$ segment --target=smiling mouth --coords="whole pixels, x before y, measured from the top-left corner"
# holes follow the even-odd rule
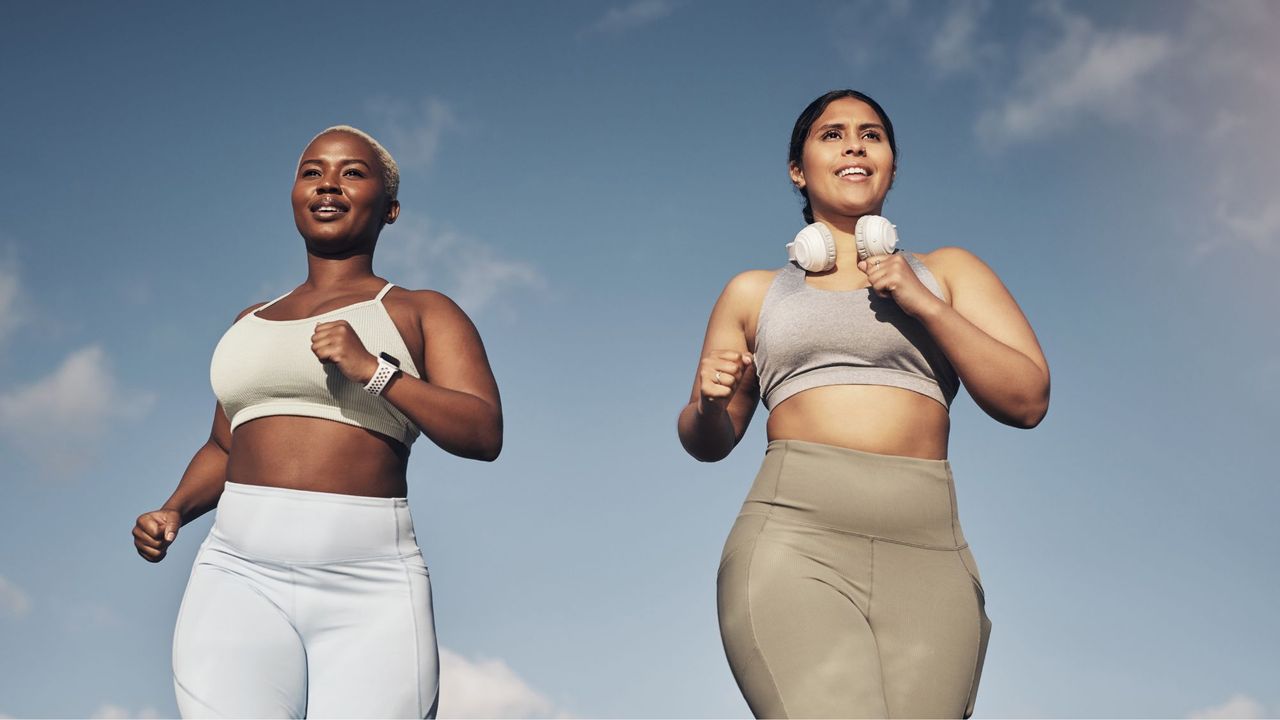
[[[868,177],[871,175],[871,171],[867,168],[860,166],[853,166],[849,167],[843,168],[836,172],[836,176],[841,178],[853,176],[854,177]]]
[[[349,209],[348,205],[332,197],[322,197],[313,202],[309,209],[314,213],[321,216],[330,217],[335,217],[346,213]]]

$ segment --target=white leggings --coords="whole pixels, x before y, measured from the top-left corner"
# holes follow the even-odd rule
[[[416,542],[405,498],[374,498],[227,483],[220,501],[215,524],[198,553],[176,622],[173,652],[174,684],[182,717],[380,717],[385,718],[434,717],[438,695],[438,659],[428,572]]]

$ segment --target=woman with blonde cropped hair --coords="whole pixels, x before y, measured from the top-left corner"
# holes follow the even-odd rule
[[[132,535],[139,555],[153,563],[163,559],[182,526],[217,506],[216,522],[199,550],[179,613],[173,644],[174,685],[183,717],[432,717],[438,702],[438,660],[428,571],[415,537],[407,502],[406,468],[411,446],[420,432],[448,453],[489,462],[502,447],[502,415],[498,390],[478,333],[464,312],[438,291],[401,289],[374,274],[372,258],[381,230],[399,217],[398,170],[392,156],[370,135],[348,125],[325,129],[308,144],[299,161],[292,189],[293,215],[307,252],[307,278],[299,287],[268,303],[256,303],[242,311],[214,350],[210,375],[217,401],[210,435],[161,509],[139,515]]]

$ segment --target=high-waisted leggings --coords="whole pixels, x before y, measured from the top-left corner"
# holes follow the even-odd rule
[[[881,455],[808,442],[771,441],[761,468],[726,542],[718,577],[718,607],[722,637],[730,666],[752,712],[758,717],[967,717],[971,715],[990,630],[978,571],[958,523],[953,482],[948,461]]]
[[[198,552],[178,616],[173,649],[174,684],[182,717],[246,717],[269,718],[365,717],[398,718],[434,716],[438,691],[438,661],[428,572],[416,542],[407,502],[402,498],[375,498],[226,483],[213,528]]]

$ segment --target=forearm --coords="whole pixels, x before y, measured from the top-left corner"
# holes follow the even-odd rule
[[[196,452],[183,475],[176,490],[161,508],[178,512],[184,525],[197,518],[216,507],[224,488],[228,453],[211,439]]]
[[[446,452],[466,458],[492,461],[498,457],[503,444],[503,423],[500,407],[472,394],[441,387],[402,373],[396,376],[382,393],[383,397],[419,427],[425,435]]]
[[[950,361],[975,402],[986,412],[998,421],[1015,427],[1030,428],[1038,424],[1047,412],[1049,397],[1049,374],[1026,355],[988,335],[950,306],[940,302],[935,307],[917,317]]]
[[[737,434],[728,412],[713,406],[700,410],[701,401],[692,401],[683,408],[678,418],[678,434],[683,447],[694,458],[703,462],[713,462],[721,460],[729,454],[737,444]]]

